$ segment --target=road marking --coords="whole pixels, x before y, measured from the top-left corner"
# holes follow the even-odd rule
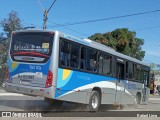
[[[22,94],[12,93],[0,93],[0,96],[26,96]]]
[[[160,98],[149,98],[149,100],[160,100]]]

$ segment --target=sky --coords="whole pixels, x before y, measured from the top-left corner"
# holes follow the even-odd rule
[[[62,24],[78,22],[98,19],[109,18],[126,15],[151,11],[160,10],[160,0],[57,0],[49,12],[48,17],[47,25],[47,29],[52,30],[58,30],[72,35],[78,37],[82,38],[86,38],[96,33],[101,33],[110,32],[118,28],[127,28],[131,31],[136,31],[136,37],[144,39],[144,45],[142,46],[142,50],[146,51],[145,57],[144,57],[143,61],[147,63],[153,63],[160,64],[160,11],[151,13],[115,19],[90,23],[76,25],[72,25],[63,27],[54,27],[58,24]],[[22,25],[26,27],[34,25],[37,29],[42,29],[43,25],[43,12],[37,1],[38,0],[1,0],[0,7],[0,20],[7,17],[9,12],[14,11],[18,12],[18,16],[22,19]],[[51,5],[54,0],[39,0],[44,9],[48,9]],[[0,31],[2,31],[2,28],[0,28]]]

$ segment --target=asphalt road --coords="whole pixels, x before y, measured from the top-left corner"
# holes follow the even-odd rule
[[[134,108],[133,106],[124,106],[123,108],[119,109],[118,107],[106,105],[101,106],[98,112],[93,112],[95,113],[89,112],[87,110],[85,105],[79,104],[64,102],[62,106],[61,107],[57,106],[51,106],[44,102],[43,98],[41,97],[32,97],[19,94],[10,93],[6,93],[4,90],[0,90],[0,113],[7,111],[22,113],[29,112],[36,112],[42,114],[43,117],[58,117],[59,120],[61,116],[62,117],[66,117],[70,118],[70,120],[74,118],[72,117],[81,117],[77,119],[84,119],[84,117],[89,117],[86,119],[90,119],[94,117],[101,117],[99,118],[106,117],[114,117],[114,119],[117,119],[122,116],[123,117],[138,117],[142,118],[147,117],[151,119],[152,119],[157,116],[160,116],[160,96],[150,95],[150,97],[149,101],[147,105],[139,105],[138,108]]]

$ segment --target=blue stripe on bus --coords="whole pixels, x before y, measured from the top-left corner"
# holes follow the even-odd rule
[[[28,64],[22,63],[14,62],[10,59],[8,59],[7,64],[9,67],[8,66],[9,70],[9,77],[11,77],[17,74],[25,72],[33,72],[31,73],[41,72],[44,74],[42,75],[47,75],[48,73],[48,71],[50,63],[50,59],[43,65],[39,64],[35,63],[37,64],[32,64],[26,63]],[[40,66],[41,69],[39,69]]]
[[[58,71],[57,87],[57,88],[61,88],[60,94],[58,94],[59,90],[56,90],[56,92],[55,97],[57,98],[62,95],[79,87],[93,83],[99,82],[102,81],[112,81],[116,80],[116,78],[110,77],[94,74],[83,72],[76,71],[63,69],[59,68]]]

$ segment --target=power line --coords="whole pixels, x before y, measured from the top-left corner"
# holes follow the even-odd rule
[[[42,5],[40,1],[41,0],[37,0],[38,3],[43,12],[45,12],[45,10]],[[47,11],[48,12],[49,12],[51,8],[52,8],[56,1],[56,0],[53,1],[53,2]]]
[[[89,35],[87,35],[77,31],[64,26],[61,26],[66,29],[74,32],[82,35],[86,37]],[[58,24],[54,22],[50,21],[47,21],[51,23],[51,24],[60,25],[62,24]]]
[[[150,56],[151,56],[155,57],[160,58],[160,56],[155,55],[148,53],[144,53],[146,54]]]
[[[134,30],[146,30],[151,29],[160,28],[160,26],[150,26],[152,27],[148,27],[136,29]]]
[[[87,36],[89,35],[87,35],[72,29],[65,27],[61,26],[66,29],[74,32],[82,35],[86,37]],[[37,0],[42,10],[44,10],[42,6],[41,5],[40,1],[38,0]],[[48,21],[51,23],[57,25],[61,25],[56,23],[55,23],[51,21]],[[52,4],[48,11],[49,11],[55,2],[56,0],[52,3]],[[35,26],[36,26],[38,25],[33,25]],[[39,25],[38,27],[40,28]],[[30,24],[32,25],[34,24]]]
[[[86,37],[89,36],[85,34],[72,29],[65,27],[61,26],[64,28],[73,32],[77,33]],[[30,25],[34,26],[38,28],[42,28],[40,26],[30,23],[23,22],[22,24]],[[58,24],[54,22],[50,21],[47,22],[49,22],[56,25],[60,25],[62,24]],[[5,19],[1,17],[0,17],[0,19]]]
[[[38,0],[37,1],[38,3],[43,12],[45,11],[40,1]]]
[[[48,10],[48,12],[49,12],[51,8],[52,8],[56,1],[57,0],[54,0],[52,4]]]
[[[23,24],[22,22],[23,26],[30,26],[38,28],[43,28],[39,26],[31,23],[27,23],[23,22]]]
[[[33,26],[38,28],[42,28],[39,26],[31,23],[27,23],[23,21],[25,20],[21,20],[22,23],[21,24],[24,28],[24,25],[28,25],[29,28],[30,24],[33,28]],[[0,17],[0,20],[4,20],[5,18]],[[0,28],[3,28],[1,25]]]
[[[88,35],[82,33],[72,29],[66,27],[62,27],[66,29],[74,32],[84,36],[87,37]],[[42,28],[40,26],[30,23],[22,22],[27,25],[31,25],[37,27],[38,28]],[[57,25],[61,25],[56,23],[55,22],[49,21],[48,21],[49,23]]]
[[[106,18],[92,20],[82,21],[80,22],[68,23],[55,26],[52,27],[58,27],[67,26],[74,25],[83,24],[97,22],[101,21],[105,21],[115,19],[123,18],[127,17],[136,16],[140,15],[153,13],[158,12],[160,12],[160,10],[155,10],[151,11],[143,12],[131,14],[118,16]]]

